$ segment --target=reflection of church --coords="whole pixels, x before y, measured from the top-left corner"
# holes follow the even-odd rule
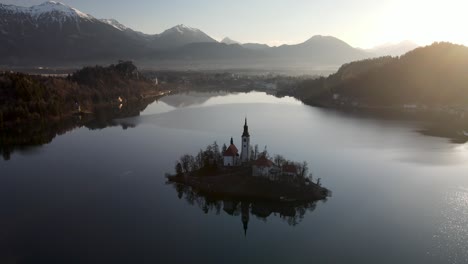
[[[239,157],[238,149],[234,143],[232,136],[231,139],[230,144],[229,146],[223,154],[224,166],[230,167],[231,166],[239,166],[243,163],[248,162],[250,158],[249,156],[250,140],[250,136],[248,131],[247,118],[245,119],[244,130],[242,136],[241,149],[241,153]]]
[[[240,202],[240,206],[241,218],[243,225],[244,233],[245,237],[247,233],[249,219],[250,215],[250,203],[245,202],[241,202],[228,200],[224,200],[223,203],[223,209],[227,214],[231,215],[235,215],[238,211],[238,206]]]
[[[274,215],[282,218],[287,220],[289,224],[294,225],[298,223],[303,216],[306,210],[312,211],[315,209],[316,203],[314,202],[302,205],[303,210],[298,210],[299,207],[282,203],[253,201],[251,202],[243,201],[223,200],[223,210],[228,214],[234,216],[241,216],[241,220],[243,225],[244,235],[247,236],[248,224],[250,219],[250,215],[254,215],[258,218],[266,219],[273,214]]]
[[[316,205],[316,201],[300,203],[291,203],[268,201],[244,200],[242,201],[226,197],[221,199],[204,195],[195,191],[191,188],[180,184],[175,184],[179,199],[185,196],[185,200],[192,205],[196,205],[206,213],[212,211],[219,215],[220,208],[229,215],[232,216],[240,217],[243,227],[244,234],[247,235],[248,226],[251,215],[258,219],[263,219],[265,220],[270,217],[278,217],[284,220],[290,225],[295,225],[299,223],[304,216],[306,212],[310,212],[314,210]]]

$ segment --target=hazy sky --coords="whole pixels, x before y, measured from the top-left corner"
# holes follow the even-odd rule
[[[446,0],[442,1],[424,0],[268,0],[239,0],[235,1],[221,0],[132,0],[61,0],[66,4],[99,18],[114,18],[130,28],[147,33],[158,33],[177,24],[183,24],[200,29],[211,36],[219,40],[226,36],[242,42],[258,42],[273,45],[302,42],[317,34],[335,36],[356,47],[366,48],[389,42],[397,42],[403,40],[412,40],[419,44],[428,44],[434,41],[448,41],[468,45],[468,0]],[[0,0],[3,3],[27,6],[44,2],[43,0]]]

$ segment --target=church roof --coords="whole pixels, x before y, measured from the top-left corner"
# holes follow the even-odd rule
[[[289,173],[293,173],[297,174],[297,167],[293,164],[285,164],[284,166],[283,164],[282,170],[283,168],[283,172]]]
[[[223,156],[236,156],[238,155],[238,151],[237,147],[233,144],[231,144],[226,150],[223,154]]]
[[[273,166],[273,162],[265,157],[263,154],[261,157],[257,159],[254,163],[255,166],[262,167],[271,167]]]

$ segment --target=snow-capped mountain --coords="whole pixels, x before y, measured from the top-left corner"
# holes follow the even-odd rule
[[[39,5],[28,7],[0,4],[0,64],[12,64],[19,63],[64,61],[71,62],[78,60],[84,63],[91,60],[98,61],[103,60],[130,59],[153,53],[159,49],[177,48],[190,43],[203,42],[214,42],[216,41],[198,29],[180,25],[169,29],[158,35],[149,35],[134,31],[113,19],[97,19],[92,16],[59,2],[50,1]]]
[[[114,27],[76,9],[58,2],[50,1],[39,5],[30,7],[21,7],[10,5],[0,5],[0,64],[29,64],[33,62],[71,62],[93,60],[97,61],[108,58],[120,57],[124,58],[129,57],[145,49],[147,44],[143,38],[134,38]]]
[[[237,44],[241,45],[241,43],[237,41],[233,40],[228,37],[225,37],[222,41],[221,39],[221,43],[224,43],[228,45]]]
[[[105,23],[121,31],[126,31],[124,30],[130,29],[117,21],[118,20],[112,19],[100,19],[100,21]]]
[[[160,34],[154,36],[153,46],[160,49],[176,48],[192,43],[212,43],[217,41],[212,38],[205,33],[198,29],[189,27],[182,24],[176,26],[166,30]]]
[[[78,10],[74,8],[68,6],[62,3],[53,1],[49,1],[42,4],[30,7],[24,7],[9,5],[0,4],[0,10],[4,15],[11,16],[17,15],[21,16],[25,16],[31,19],[31,22],[41,20],[48,20],[54,22],[60,22],[62,23],[68,20],[72,20],[76,21],[80,19],[84,19],[91,20],[95,18]]]
[[[189,61],[219,61],[223,63],[234,61],[240,65],[249,65],[260,62],[270,65],[274,63],[283,65],[294,64],[334,65],[338,66],[345,62],[370,57],[369,53],[353,48],[341,40],[331,37],[316,36],[301,44],[276,47],[253,43],[241,45],[225,45],[234,41],[226,38],[221,44],[201,30],[183,25],[178,25],[166,30],[160,34],[150,35],[135,31],[125,26],[113,19],[99,19],[59,2],[50,1],[39,5],[30,7],[23,7],[0,4],[0,65],[20,65],[24,66],[47,65],[74,66],[114,62],[120,59],[143,60],[150,65],[159,61],[182,61],[184,65]]]

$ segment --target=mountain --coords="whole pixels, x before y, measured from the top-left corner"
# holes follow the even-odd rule
[[[226,37],[220,42],[229,45],[231,45],[236,44],[248,49],[253,50],[264,50],[269,48],[271,47],[265,44],[253,43],[244,43],[244,44],[237,41],[231,39],[227,37]]]
[[[338,64],[338,65],[355,60],[365,58],[371,56],[367,52],[351,47],[350,45],[343,41],[331,36],[323,36],[317,35],[302,43],[294,45],[284,45],[277,47],[270,48],[269,51],[270,56],[288,61],[295,60],[306,60],[315,64]]]
[[[366,50],[366,51],[371,53],[378,57],[383,56],[400,56],[406,53],[419,47],[419,45],[413,42],[407,40],[399,43],[389,43],[374,47],[374,48]]]
[[[248,49],[257,50],[262,50],[270,48],[271,47],[266,44],[252,43],[244,43],[246,44],[242,44],[242,46]]]
[[[130,28],[128,28],[114,19],[100,19],[100,21],[105,23],[121,31],[125,31]]]
[[[59,65],[63,66],[81,64],[107,63],[120,59],[137,59],[161,49],[176,48],[190,43],[203,42],[217,42],[200,30],[181,25],[171,28],[158,35],[148,35],[133,30],[112,19],[97,19],[76,9],[59,2],[49,1],[36,6],[28,7],[0,4],[0,65]]]
[[[189,27],[182,24],[169,29],[158,35],[155,35],[152,44],[153,47],[160,49],[164,49],[180,47],[192,43],[217,43],[217,41],[212,38],[205,33],[198,29]]]
[[[144,61],[146,66],[157,67],[163,63],[170,65],[173,60],[187,65],[188,60],[195,64],[199,62],[215,61],[217,65],[229,65],[235,61],[235,67],[262,67],[268,66],[283,67],[325,66],[335,67],[349,61],[370,57],[370,53],[352,47],[337,38],[326,36],[315,36],[303,43],[276,47],[253,43],[230,45],[218,42],[201,30],[183,25],[178,25],[166,30],[160,34],[150,35],[135,31],[113,19],[99,19],[59,2],[51,1],[35,6],[25,7],[0,4],[0,65],[17,66],[72,66],[109,63],[118,60]],[[235,41],[225,38],[223,42],[234,43]]]
[[[342,66],[336,73],[326,78],[314,80],[298,89],[302,99],[307,102],[313,104],[330,105],[353,102],[368,106],[386,106],[400,107],[404,105],[451,106],[463,109],[468,103],[468,75],[466,71],[468,67],[468,47],[442,42],[415,49],[399,57],[384,57],[353,62]],[[333,95],[338,95],[340,100],[334,100]]]
[[[27,8],[9,5],[0,5],[0,52],[0,64],[27,64],[55,62],[98,61],[102,59],[121,57],[133,57],[143,50],[148,49],[144,39],[130,37],[127,33],[78,10],[57,2],[50,1],[40,5]]]
[[[241,43],[237,41],[231,39],[227,37],[226,37],[220,42],[228,45],[236,44],[241,45]]]

